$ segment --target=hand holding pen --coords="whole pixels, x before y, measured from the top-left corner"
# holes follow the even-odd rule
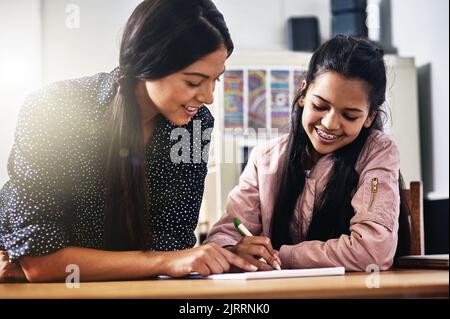
[[[233,251],[240,256],[250,262],[261,270],[272,270],[274,269],[281,270],[281,262],[278,256],[278,252],[274,250],[268,237],[258,236],[253,236],[249,230],[241,223],[239,219],[235,218],[234,221],[234,225],[236,229],[243,237],[241,241],[234,247]],[[256,260],[254,256],[261,257]]]

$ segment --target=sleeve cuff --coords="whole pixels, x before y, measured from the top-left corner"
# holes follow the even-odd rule
[[[210,243],[214,243],[220,246],[221,247],[229,246],[233,246],[237,244],[239,242],[229,238],[222,238],[216,239],[212,238],[208,238],[202,243],[205,244]]]
[[[31,225],[23,229],[18,230],[11,234],[6,235],[3,237],[4,243],[4,247],[8,252],[11,262],[17,261],[20,257],[27,256],[40,256],[49,254],[66,247],[69,246],[69,240],[61,230],[56,225],[53,228],[48,225],[45,229],[47,233],[42,230],[43,227],[38,225]]]
[[[282,269],[290,269],[294,268],[293,258],[292,258],[294,246],[290,245],[285,245],[281,246],[279,253],[282,265],[281,264]]]

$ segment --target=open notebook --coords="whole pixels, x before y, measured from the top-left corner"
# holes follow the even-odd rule
[[[189,279],[202,279],[225,280],[236,280],[259,279],[285,278],[296,277],[326,276],[339,275],[345,275],[345,267],[331,267],[329,268],[298,269],[277,270],[250,272],[236,273],[216,274],[207,276],[203,276],[198,274],[192,274],[182,278]],[[167,276],[159,276],[159,278],[163,278],[167,279]]]

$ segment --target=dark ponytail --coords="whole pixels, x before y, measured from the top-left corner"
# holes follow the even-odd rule
[[[230,55],[233,50],[233,44],[222,15],[210,0],[145,0],[139,4],[130,17],[125,28],[121,43],[119,65],[119,75],[115,84],[115,92],[108,114],[109,138],[106,159],[105,182],[106,186],[105,203],[104,243],[105,249],[118,250],[151,249],[150,208],[151,199],[148,192],[146,177],[143,130],[139,105],[135,96],[136,85],[142,80],[157,80],[183,69],[204,56],[224,46]]]
[[[145,181],[144,158],[144,144],[142,134],[142,127],[139,107],[133,93],[133,89],[135,85],[135,80],[128,78],[122,73],[116,82],[116,93],[110,106],[110,143],[107,155],[106,170],[105,178],[107,199],[105,203],[105,209],[108,213],[105,217],[105,248],[113,250],[121,250],[144,249],[150,245],[150,234],[146,217],[148,210],[148,193]]]

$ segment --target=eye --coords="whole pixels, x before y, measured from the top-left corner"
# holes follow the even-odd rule
[[[342,115],[344,116],[344,118],[348,120],[354,122],[352,121],[356,121],[358,117],[353,117],[346,114]]]
[[[187,85],[190,87],[195,88],[200,87],[201,83],[195,83],[188,81],[186,81]]]
[[[312,106],[313,104],[313,109],[314,109],[321,112],[326,110],[326,107],[322,107],[318,105],[313,103]]]

